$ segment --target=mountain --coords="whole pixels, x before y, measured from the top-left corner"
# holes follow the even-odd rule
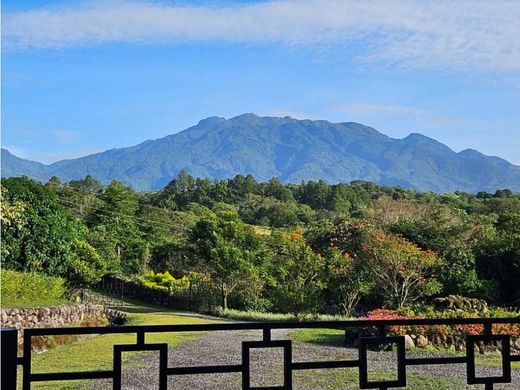
[[[461,191],[473,192],[482,191],[494,192],[497,188],[508,188],[520,192],[520,168],[500,158],[487,156],[470,149],[458,153],[431,138],[414,133],[403,139],[393,139],[372,128],[356,123],[332,123],[321,120],[298,120],[288,117],[259,117],[253,114],[244,114],[227,120],[219,117],[210,117],[181,132],[154,140],[149,140],[132,147],[109,150],[79,158],[59,161],[49,165],[22,159],[2,148],[2,176],[26,175],[41,181],[57,175],[62,181],[83,178],[89,174],[105,183],[117,179],[139,190],[159,189],[163,187],[183,169],[197,177],[226,178],[239,174],[253,174],[259,181],[277,177],[286,182],[322,179],[330,183],[347,182],[358,179],[426,191],[444,192]]]

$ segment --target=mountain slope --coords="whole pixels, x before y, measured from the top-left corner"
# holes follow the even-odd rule
[[[286,182],[323,179],[329,182],[349,182],[356,179],[370,180],[379,183],[438,192],[461,191],[494,191],[498,188],[508,188],[520,192],[520,168],[498,157],[489,157],[471,149],[457,153],[441,143],[419,134],[412,134],[402,140],[390,138],[369,127],[354,123],[332,123],[325,121],[297,120],[292,118],[260,117],[253,114],[244,114],[227,120],[213,116],[182,132],[159,139],[146,141],[133,147],[114,149],[76,159],[61,161],[47,165],[18,158],[7,151],[2,149],[2,176],[26,175],[42,181],[56,175],[65,181],[84,177],[89,174],[106,183],[115,178],[138,189],[158,189],[165,185],[183,168],[196,177],[226,178],[239,174],[253,174],[259,181],[277,177]]]

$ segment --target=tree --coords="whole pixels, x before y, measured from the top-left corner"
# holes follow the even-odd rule
[[[518,282],[520,279],[520,214],[512,213],[505,213],[498,217],[492,229],[488,230],[475,246],[477,262],[477,271],[483,278],[490,281],[491,285],[489,290],[489,294],[486,298],[495,303],[505,303],[509,305],[515,305],[520,303],[520,286]]]
[[[103,196],[104,204],[97,212],[97,230],[102,228],[108,237],[102,238],[106,244],[110,243],[114,245],[111,250],[115,256],[120,271],[127,275],[135,275],[143,272],[149,259],[149,251],[147,251],[147,245],[138,228],[138,223],[142,226],[146,226],[145,221],[138,222],[136,215],[139,206],[135,192],[130,188],[117,181],[112,181],[105,191]]]
[[[270,295],[274,305],[278,310],[295,314],[314,313],[322,307],[322,290],[325,285],[323,279],[325,262],[322,256],[313,252],[299,231],[294,231],[290,234],[281,232],[272,234],[268,243],[271,248],[273,258],[270,265],[270,278],[271,291]]]
[[[265,255],[261,241],[254,231],[241,222],[236,212],[228,211],[222,211],[217,214],[217,218],[211,219],[203,219],[198,221],[190,233],[190,240],[193,252],[200,260],[203,270],[207,271],[221,292],[222,300],[222,306],[227,310],[229,294],[239,287],[246,289],[256,287],[260,281],[259,274],[259,267],[262,262],[261,258]]]
[[[277,178],[272,178],[265,184],[263,192],[265,196],[275,198],[281,201],[286,201],[293,200],[293,196],[290,190]]]
[[[389,226],[389,230],[415,243],[423,249],[431,249],[445,260],[444,264],[439,273],[439,281],[443,284],[444,294],[461,294],[475,297],[486,298],[489,291],[488,283],[477,275],[475,252],[474,248],[486,231],[492,228],[489,217],[468,215],[463,210],[456,210],[443,205],[438,205],[426,212],[418,212],[414,215],[404,215]]]
[[[104,265],[100,260],[96,250],[86,242],[88,232],[85,226],[77,219],[68,213],[59,203],[54,194],[49,191],[46,187],[27,178],[11,178],[2,181],[2,186],[8,190],[4,192],[6,205],[24,205],[19,210],[22,223],[2,223],[2,246],[7,245],[8,249],[2,253],[3,266],[10,268],[28,272],[41,272],[53,276],[60,276],[66,279],[70,286],[84,285],[98,281],[104,270]]]
[[[370,270],[377,281],[377,285],[387,302],[397,308],[401,308],[409,302],[414,301],[422,297],[432,295],[440,291],[442,286],[436,278],[435,273],[442,264],[442,260],[431,250],[423,250],[414,244],[398,236],[378,233],[363,244],[363,255],[367,262]]]
[[[347,252],[342,253],[336,249],[331,249],[327,257],[327,285],[332,295],[337,301],[344,315],[352,315],[355,308],[363,296],[367,295],[371,290],[374,284],[374,279],[369,268],[363,259],[358,256],[352,256]]]
[[[11,199],[7,196],[7,189],[2,185],[0,185],[0,218],[2,229],[2,235],[1,256],[2,260],[6,259],[10,254],[16,245],[12,234],[5,235],[4,233],[9,230],[13,232],[19,231],[23,226],[25,222],[24,219],[24,211],[26,207],[25,203],[19,200]]]

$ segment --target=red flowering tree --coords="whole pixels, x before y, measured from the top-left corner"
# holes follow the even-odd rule
[[[358,304],[361,298],[370,292],[373,284],[373,278],[365,261],[357,255],[351,255],[347,252],[342,252],[337,249],[333,248],[330,252],[328,256],[327,276],[328,284],[344,315],[351,315],[354,309]]]
[[[389,304],[397,308],[401,308],[409,302],[414,301],[422,297],[432,295],[440,291],[442,286],[436,278],[435,272],[443,262],[432,250],[423,250],[414,244],[399,236],[377,233],[362,244],[363,253],[371,272],[374,277],[377,287]]]

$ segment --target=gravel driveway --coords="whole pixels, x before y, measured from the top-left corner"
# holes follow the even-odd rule
[[[241,364],[241,341],[261,340],[262,336],[261,331],[219,331],[204,334],[200,339],[169,349],[168,367]],[[450,364],[452,365],[407,367],[409,389],[484,389],[483,385],[475,386],[466,385],[466,366],[462,364]],[[311,390],[357,389],[357,368],[313,370],[303,370],[293,371],[293,379],[294,389]],[[251,350],[251,386],[272,386],[282,384],[282,367],[283,357],[281,349]],[[123,389],[150,389],[157,388],[158,378],[158,362],[157,355],[146,353],[132,357],[125,365],[122,376]],[[241,389],[241,373],[169,376],[167,388],[179,390],[222,390]],[[298,342],[293,342],[293,361],[357,359],[358,353],[356,349],[320,345]],[[370,365],[376,374],[391,375],[395,366],[395,352],[369,352]],[[495,389],[520,389],[520,370],[513,370],[513,384],[495,385]],[[479,367],[478,375],[500,375],[500,371],[493,367]],[[92,381],[92,389],[105,389],[111,387],[111,383],[106,381]],[[273,330],[272,339],[287,339],[287,330]],[[408,357],[420,356],[425,358],[426,353],[407,353]]]

